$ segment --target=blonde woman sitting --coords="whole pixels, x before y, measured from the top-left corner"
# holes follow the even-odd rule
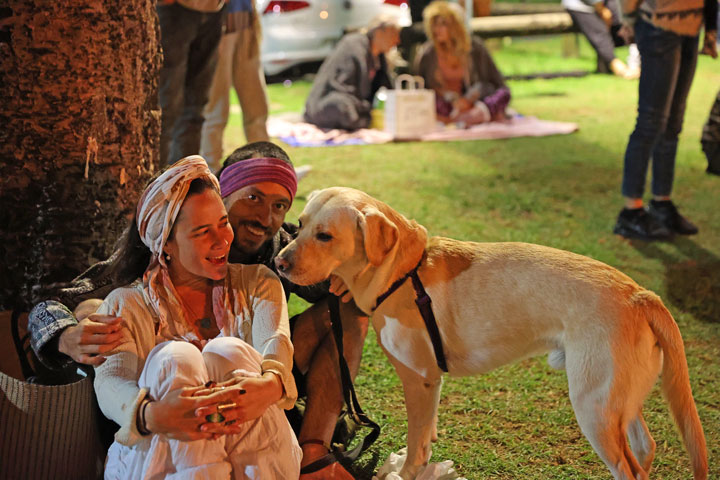
[[[465,26],[463,13],[460,5],[443,1],[434,1],[423,10],[423,18],[426,34],[429,40],[422,46],[415,57],[414,68],[415,74],[423,76],[426,86],[436,91],[436,107],[438,119],[446,123],[456,123],[467,126],[505,118],[506,108],[510,100],[510,91],[489,53],[479,38],[471,38]]]
[[[97,313],[122,317],[128,327],[123,330],[124,342],[107,356],[107,361],[96,367],[95,390],[103,413],[121,426],[108,453],[105,479],[290,479],[299,477],[301,450],[281,408],[292,408],[297,394],[291,370],[293,350],[290,340],[285,296],[279,279],[264,265],[228,265],[227,258],[233,235],[215,178],[202,158],[194,155],[174,164],[147,187],[139,202],[135,218],[115,259],[120,268],[137,268],[140,280],[128,287],[116,289],[106,298]]]

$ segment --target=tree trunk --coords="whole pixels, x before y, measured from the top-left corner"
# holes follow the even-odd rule
[[[33,297],[50,283],[69,280],[95,261],[108,256],[116,239],[132,215],[138,193],[158,166],[160,115],[157,99],[157,77],[161,61],[155,2],[150,0],[77,0],[66,2],[46,0],[11,0],[0,9],[0,215],[0,309],[27,308],[37,299]]]

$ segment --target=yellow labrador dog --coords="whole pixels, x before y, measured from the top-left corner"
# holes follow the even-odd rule
[[[408,455],[400,476],[411,480],[431,456],[431,442],[436,436],[437,412],[442,376],[426,325],[415,303],[415,290],[409,278],[377,306],[378,299],[419,264],[418,276],[430,297],[450,375],[479,374],[524,357],[549,352],[549,364],[567,372],[570,399],[582,431],[616,479],[647,479],[656,447],[641,413],[643,402],[662,369],[663,389],[690,456],[695,480],[707,478],[708,471],[705,439],[692,394],[682,339],[676,323],[659,298],[617,270],[592,259],[561,250],[525,243],[472,243],[437,237],[428,238],[426,229],[361,191],[338,187],[314,192],[300,217],[301,226],[297,239],[281,251],[275,262],[281,274],[297,284],[313,284],[334,275],[341,277],[361,309],[370,315],[382,347],[402,381],[408,418]]]

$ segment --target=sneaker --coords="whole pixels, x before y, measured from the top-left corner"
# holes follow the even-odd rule
[[[659,201],[651,200],[648,213],[668,229],[675,233],[683,235],[693,235],[698,233],[698,227],[691,222],[679,213],[673,202],[669,200],[663,201]]]
[[[643,208],[632,209],[624,208],[619,215],[615,226],[613,232],[627,238],[636,238],[649,241],[654,240],[662,240],[672,238],[672,231],[653,217]]]

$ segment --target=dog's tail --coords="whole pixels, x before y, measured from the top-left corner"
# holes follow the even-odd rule
[[[705,438],[692,394],[683,342],[679,329],[671,314],[664,305],[658,296],[648,291],[635,293],[636,301],[643,305],[643,309],[648,315],[649,325],[654,334],[663,352],[662,388],[691,459],[694,480],[706,480],[708,476],[708,464]]]

